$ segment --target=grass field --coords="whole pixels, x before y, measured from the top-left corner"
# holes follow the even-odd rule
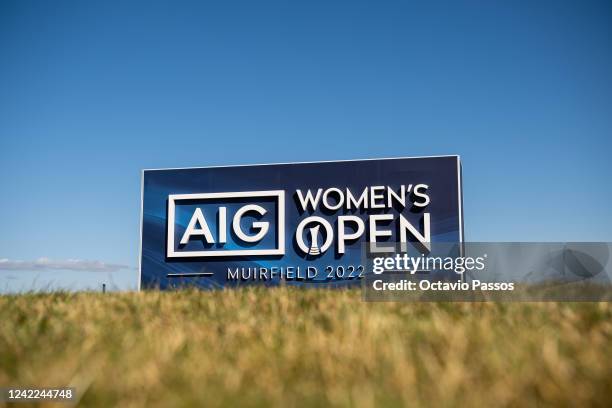
[[[193,291],[108,294],[85,293],[36,294],[0,297],[0,386],[74,386],[80,394],[80,404],[88,406],[188,406],[192,405],[301,406],[335,405],[342,406],[408,405],[413,406],[609,406],[612,396],[612,306],[608,303],[558,304],[364,303],[358,291],[299,290],[280,288],[206,292]]]

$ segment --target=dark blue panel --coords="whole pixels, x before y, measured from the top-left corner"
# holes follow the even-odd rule
[[[422,232],[425,213],[430,215],[431,242],[460,242],[462,237],[460,166],[456,156],[267,165],[157,170],[144,170],[141,271],[142,288],[156,287],[165,288],[181,285],[197,285],[201,287],[219,287],[252,284],[276,285],[283,278],[289,284],[310,284],[340,286],[358,283],[356,278],[328,279],[326,269],[344,268],[346,272],[361,265],[362,244],[370,238],[369,217],[378,214],[391,214],[393,220],[377,224],[380,230],[389,229],[392,235],[378,240],[392,242],[399,241],[399,216],[404,218]],[[339,188],[345,196],[347,187],[356,198],[366,189],[373,186],[383,186],[399,193],[402,185],[413,193],[406,193],[407,206],[403,207],[392,199],[392,205],[381,208],[341,208],[335,211],[324,208],[302,210],[297,193],[298,189],[304,194],[310,189],[314,195],[318,189]],[[295,234],[299,223],[310,216],[318,216],[328,221],[333,231],[332,246],[320,255],[306,254],[298,247]],[[172,250],[186,257],[172,257],[168,250],[168,225],[169,195],[252,192],[284,191],[284,203],[281,207],[277,197],[183,199],[174,201],[175,219]],[[365,231],[360,238],[347,242],[345,254],[338,254],[338,216],[355,215],[364,221]],[[238,220],[240,229],[247,235],[255,235],[259,229],[251,227],[254,222],[269,223],[268,231],[262,239],[255,243],[242,242],[232,229],[233,216],[244,206],[250,204],[259,205],[266,213],[247,212]],[[228,280],[228,269],[257,268],[257,272],[286,267],[293,267],[294,275],[285,275],[276,270],[276,275],[266,280]],[[201,210],[214,242],[208,242],[206,236],[193,236],[182,246],[180,241],[197,207]],[[222,251],[280,249],[284,255],[224,255]],[[219,243],[219,209],[222,205],[226,212],[226,242]],[[415,201],[422,204],[426,198],[414,195],[414,185],[426,184],[425,194],[429,202],[424,208],[414,205]],[[308,225],[302,236],[306,245],[312,245],[310,229],[315,223]],[[308,267],[317,268],[317,276],[301,280]],[[324,244],[327,235],[322,225],[318,235],[319,247]],[[278,212],[283,209],[285,220],[282,225],[277,225]],[[388,190],[381,190],[385,198],[375,201],[379,204],[388,200]],[[347,224],[346,233],[354,232],[355,224]],[[330,206],[336,203],[337,194],[331,193]],[[284,245],[279,249],[280,235],[285,235]],[[205,256],[190,256],[194,251]],[[301,276],[294,276],[298,268]],[[197,228],[202,229],[201,223],[196,223]],[[212,257],[208,251],[218,254]]]

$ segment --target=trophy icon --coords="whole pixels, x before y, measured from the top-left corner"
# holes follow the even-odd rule
[[[310,237],[311,243],[308,253],[310,255],[318,255],[321,253],[319,245],[318,246],[319,230],[321,225],[317,225],[309,229],[310,233]]]
[[[324,218],[317,216],[311,216],[301,221],[296,228],[295,239],[297,245],[299,249],[303,254],[316,256],[321,255],[329,249],[333,242],[333,228],[329,221]],[[325,231],[320,235],[321,226]]]

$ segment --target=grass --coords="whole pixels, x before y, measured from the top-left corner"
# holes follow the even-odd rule
[[[609,303],[503,303],[362,303],[360,291],[275,289],[260,288],[210,292],[191,291],[108,294],[86,293],[32,294],[0,297],[0,385],[27,386],[75,386],[80,394],[80,404],[88,406],[156,407],[204,405],[209,406],[315,406],[324,405],[347,406],[403,405],[416,406],[607,406],[612,396],[612,308]]]

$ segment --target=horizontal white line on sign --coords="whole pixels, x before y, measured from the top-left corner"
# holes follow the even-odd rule
[[[199,273],[171,273],[167,274],[167,277],[190,277],[207,276],[211,276],[214,274],[211,272],[201,272]]]

